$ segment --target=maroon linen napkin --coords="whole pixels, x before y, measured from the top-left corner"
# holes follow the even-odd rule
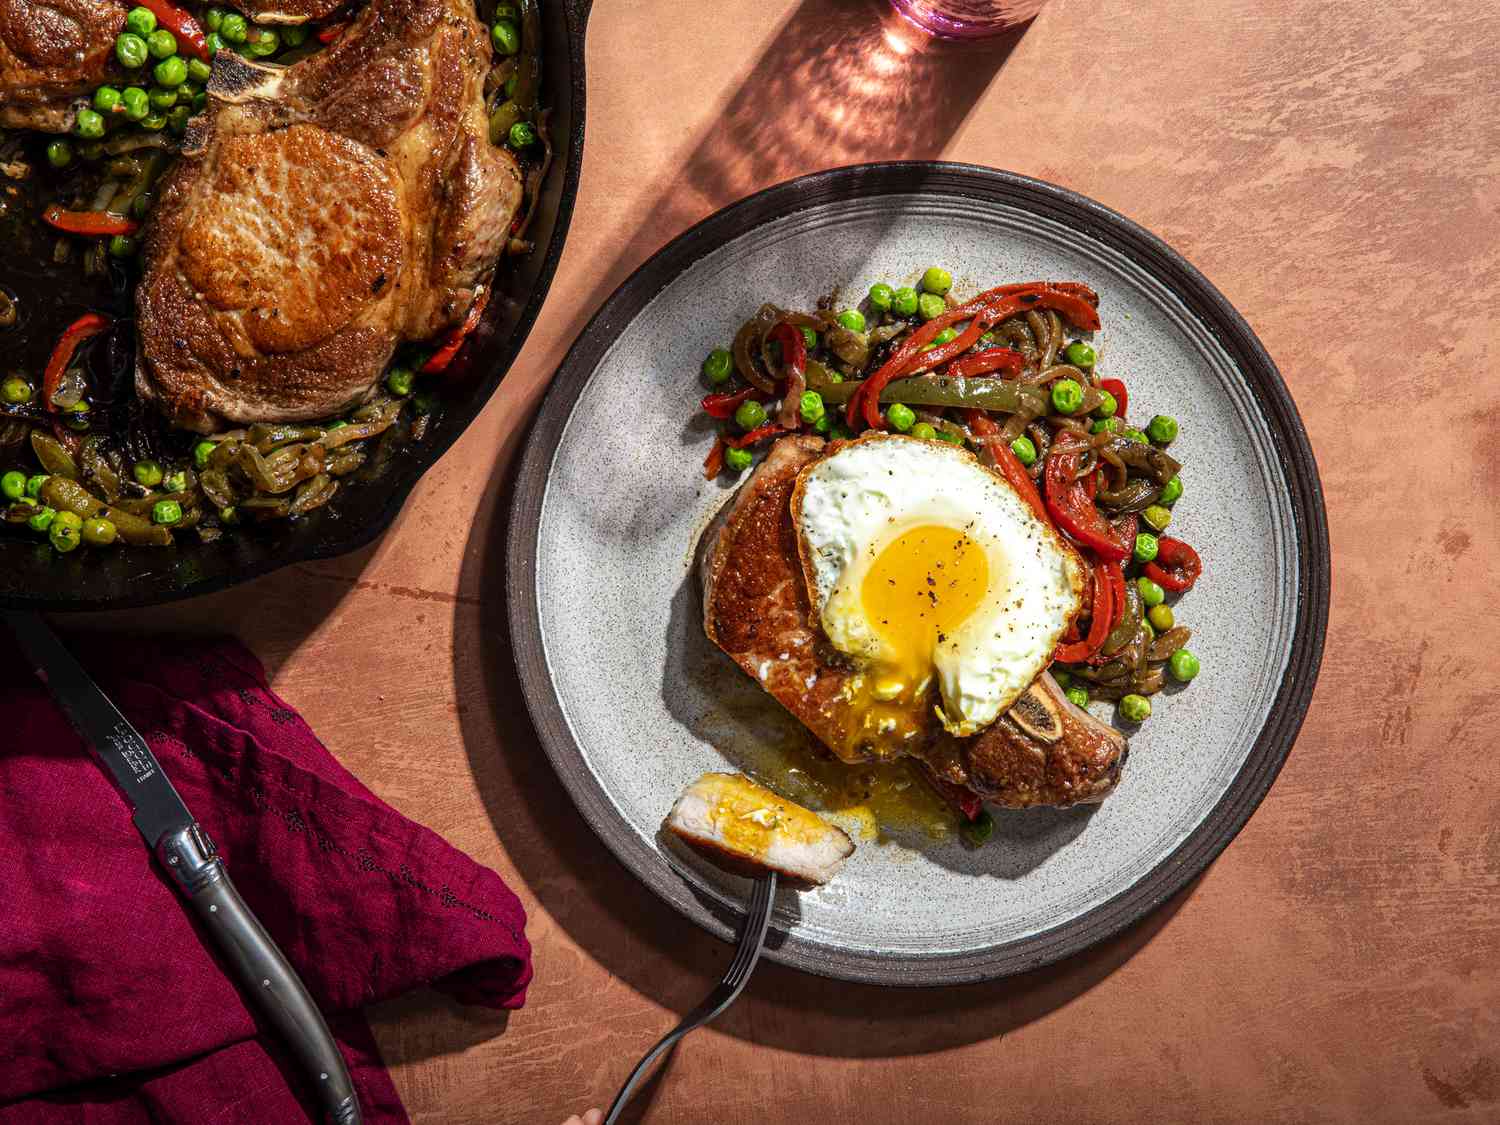
[[[257,1025],[129,820],[130,810],[0,629],[0,939],[0,1122],[9,1125],[86,1121],[103,1125],[168,1122],[258,1125],[316,1120],[297,1073]],[[149,744],[190,809],[219,847],[234,881],[325,1012],[346,1057],[368,1122],[408,1121],[359,1008],[426,984],[467,1003],[494,1008],[520,1008],[532,973],[523,908],[500,878],[384,804],[336,762],[294,711],[270,691],[259,663],[237,643],[94,637],[69,645]]]

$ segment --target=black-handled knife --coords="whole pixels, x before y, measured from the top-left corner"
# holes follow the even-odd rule
[[[194,910],[247,997],[278,1032],[300,1064],[332,1125],[358,1125],[363,1120],[348,1070],[324,1020],[298,976],[235,889],[211,840],[195,821],[145,741],[116,708],[36,612],[5,611],[4,618],[36,672],[132,806],[134,823],[178,890]]]

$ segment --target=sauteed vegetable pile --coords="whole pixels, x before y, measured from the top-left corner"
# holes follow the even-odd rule
[[[841,441],[875,429],[966,446],[1002,474],[1039,515],[1073,543],[1090,567],[1082,610],[1057,648],[1051,670],[1075,704],[1115,699],[1123,719],[1139,723],[1151,715],[1151,698],[1172,679],[1186,684],[1201,670],[1171,602],[1194,586],[1203,563],[1190,544],[1167,533],[1183,489],[1179,462],[1168,452],[1180,429],[1174,417],[1156,414],[1141,429],[1127,421],[1131,398],[1123,379],[1100,377],[1098,352],[1088,338],[1100,329],[1097,293],[1073,281],[1000,285],[961,303],[954,297],[950,272],[934,266],[913,286],[874,285],[858,306],[841,308],[836,297],[825,298],[813,312],[789,311],[768,303],[740,328],[730,346],[712,350],[701,372],[711,387],[700,408],[722,424],[703,468],[708,479],[751,467],[756,449],[787,433],[810,432]]]

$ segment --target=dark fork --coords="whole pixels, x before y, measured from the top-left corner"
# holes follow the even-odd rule
[[[642,1058],[624,1083],[606,1115],[604,1125],[613,1125],[618,1119],[636,1086],[654,1062],[691,1031],[712,1021],[730,1006],[743,990],[757,963],[767,933],[773,906],[777,877],[775,872],[768,872],[756,880],[735,956],[723,979],[704,1001],[685,1016],[680,1023]]]

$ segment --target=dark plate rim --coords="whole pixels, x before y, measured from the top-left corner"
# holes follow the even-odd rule
[[[733,939],[733,921],[697,894],[657,850],[647,845],[615,808],[587,766],[567,723],[546,666],[537,604],[536,563],[541,507],[554,454],[579,392],[626,325],[670,282],[702,257],[752,229],[809,207],[887,194],[936,193],[1020,206],[1086,233],[1125,254],[1173,292],[1214,334],[1241,371],[1280,450],[1293,506],[1294,542],[1301,564],[1290,656],[1266,723],[1242,766],[1217,804],[1177,847],[1131,886],[1087,912],[1039,933],[979,950],[929,956],[881,955],[838,949],[788,933],[766,953],[778,962],[833,979],[898,986],[953,985],[1000,978],[1051,964],[1104,940],[1146,916],[1205,870],[1238,833],[1266,795],[1286,760],[1307,712],[1322,658],[1330,598],[1331,568],[1327,521],[1317,466],[1303,423],[1279,371],[1243,317],[1202,274],[1162,240],[1110,208],[1073,191],[1016,173],[953,162],[891,162],[850,166],[798,177],[732,203],[675,238],[628,277],[592,318],[568,353],[553,380],[532,428],[515,482],[506,560],[511,642],[526,701],[544,750],[585,819],[619,862],[691,921],[726,940]]]

